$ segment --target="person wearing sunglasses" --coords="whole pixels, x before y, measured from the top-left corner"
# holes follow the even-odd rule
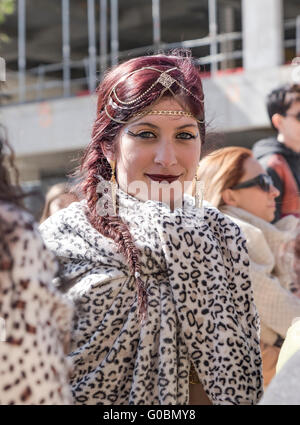
[[[300,217],[300,109],[300,84],[289,84],[274,90],[268,95],[267,102],[267,108],[270,120],[273,128],[276,132],[276,137],[261,140],[254,144],[253,149],[254,156],[261,164],[266,171],[272,178],[275,186],[280,191],[279,195],[276,199],[276,209],[274,222],[289,214]]]
[[[291,324],[294,317],[300,316],[300,293],[295,272],[296,268],[295,239],[299,226],[300,219],[292,215],[286,216],[272,225],[276,208],[275,200],[279,193],[278,189],[274,185],[271,177],[267,175],[260,163],[254,158],[251,150],[241,147],[227,147],[215,151],[205,157],[200,161],[197,173],[197,179],[203,182],[204,190],[204,199],[217,208],[241,228],[247,240],[247,244],[250,260],[250,274],[255,303],[259,313],[261,324],[261,347],[263,366],[264,385],[265,389],[276,372],[276,365],[281,345]],[[239,254],[237,250],[237,259]]]

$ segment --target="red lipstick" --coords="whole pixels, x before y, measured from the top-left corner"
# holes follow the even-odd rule
[[[181,176],[179,175],[169,175],[151,174],[144,174],[147,176],[152,180],[160,182],[162,181],[166,181],[169,183],[171,183],[176,180]]]

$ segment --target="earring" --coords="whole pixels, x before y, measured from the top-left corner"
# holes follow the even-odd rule
[[[278,142],[279,142],[283,143],[284,141],[284,137],[282,133],[279,133],[277,137]]]
[[[117,184],[115,176],[116,161],[112,160],[111,159],[110,164],[112,172],[110,182],[111,188],[111,192],[113,207],[115,217],[117,214],[117,205],[116,200]]]
[[[202,209],[203,204],[204,192],[204,182],[199,180],[198,179],[197,175],[195,175],[195,186],[194,184],[195,189],[194,193],[195,193],[194,197],[195,201],[195,207],[201,209]]]
[[[115,161],[111,161],[110,165],[111,167],[112,173],[110,181],[105,180],[101,175],[94,175],[100,181],[97,185],[96,192],[98,195],[98,200],[96,204],[96,210],[98,215],[103,217],[110,216],[112,217],[117,215],[116,195],[117,189],[117,183],[115,177]]]

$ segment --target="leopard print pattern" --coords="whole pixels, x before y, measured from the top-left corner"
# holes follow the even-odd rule
[[[119,199],[121,217],[129,226],[136,245],[140,249],[141,277],[147,288],[148,302],[147,316],[144,323],[140,323],[137,311],[137,301],[135,279],[131,274],[123,256],[118,252],[113,241],[102,236],[90,224],[86,216],[86,202],[74,203],[64,210],[49,218],[40,228],[47,244],[58,256],[62,265],[64,278],[69,281],[61,287],[76,305],[76,324],[73,332],[71,356],[75,366],[71,381],[75,404],[189,404],[189,370],[192,361],[205,390],[213,404],[256,404],[262,395],[261,357],[259,343],[259,318],[254,304],[249,272],[249,261],[245,240],[239,228],[216,209],[206,207],[203,214],[193,207],[177,209],[172,213],[165,204],[152,201],[142,202],[120,192]]]
[[[26,213],[7,203],[0,202],[0,214],[1,230],[3,236],[0,240],[0,316],[4,327],[0,343],[0,404],[72,404],[72,398],[68,380],[68,373],[71,365],[64,352],[64,346],[70,338],[72,308],[69,301],[63,299],[58,290],[52,286],[51,282],[57,270],[57,264],[52,253],[47,250],[37,229],[31,217]]]

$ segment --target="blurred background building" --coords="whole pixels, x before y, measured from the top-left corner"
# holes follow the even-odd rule
[[[39,187],[44,191],[52,184],[65,179],[67,174],[76,166],[83,148],[88,144],[96,107],[95,89],[105,69],[135,56],[183,47],[190,48],[202,67],[207,111],[208,131],[220,133],[223,137],[211,140],[211,146],[222,145],[240,145],[250,147],[255,141],[272,133],[265,107],[265,96],[272,89],[282,83],[291,81],[295,66],[292,62],[295,57],[300,56],[300,0],[0,0],[0,56],[6,60],[6,84],[0,95],[1,109],[0,118],[7,128],[9,139],[15,150],[21,179],[25,187]]]

